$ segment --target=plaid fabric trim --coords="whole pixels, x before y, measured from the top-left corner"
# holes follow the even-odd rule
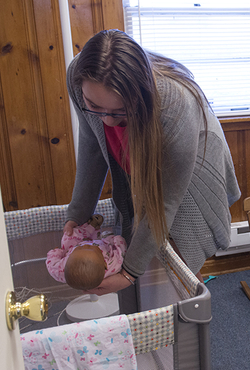
[[[128,315],[128,319],[130,324],[131,333],[133,338],[133,342],[136,355],[149,352],[169,345],[174,343],[174,314],[173,305],[165,307],[151,310]]]
[[[32,208],[24,210],[12,211],[4,213],[7,236],[8,240],[13,240],[45,232],[63,230],[65,222],[68,205],[63,205],[61,206],[47,206]],[[95,212],[101,214],[104,218],[103,227],[114,226],[114,206],[111,199],[105,199],[98,202]]]
[[[64,226],[66,216],[67,204],[62,206],[57,206],[39,207],[22,210],[7,212],[4,213],[6,228],[7,236],[8,240],[18,239],[45,232],[51,231],[62,230]]]
[[[188,293],[190,297],[195,297],[197,294],[198,285],[199,281],[197,278],[187,266],[180,258],[173,249],[169,242],[167,242],[159,249],[158,256],[159,260],[160,260],[170,275],[171,274],[175,274],[184,287]]]

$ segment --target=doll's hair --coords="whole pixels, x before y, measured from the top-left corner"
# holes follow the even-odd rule
[[[189,70],[179,63],[167,58],[146,51],[126,33],[118,30],[104,30],[92,37],[85,45],[79,55],[74,75],[74,83],[80,86],[86,80],[103,84],[107,88],[117,93],[123,100],[127,116],[128,141],[131,175],[130,183],[134,210],[134,230],[138,227],[139,223],[146,214],[148,224],[158,245],[162,244],[168,235],[168,231],[164,209],[162,175],[162,162],[163,142],[164,138],[162,124],[160,120],[161,104],[156,84],[156,76],[166,76],[185,86],[195,97],[202,110],[206,126],[206,120],[203,101],[204,97],[203,93],[195,83]]]
[[[104,277],[105,273],[105,269],[104,264],[99,263],[93,260],[87,255],[83,252],[82,254],[82,258],[72,258],[74,251],[73,251],[70,256],[66,264],[64,273],[66,282],[69,286],[75,289],[86,290],[93,289],[100,285]]]

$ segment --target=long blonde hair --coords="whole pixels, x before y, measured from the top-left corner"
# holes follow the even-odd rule
[[[168,236],[168,231],[165,214],[164,205],[162,176],[163,130],[160,118],[160,98],[156,86],[155,75],[165,75],[178,81],[189,88],[196,97],[202,107],[202,101],[189,71],[182,65],[172,60],[145,51],[131,38],[124,32],[117,30],[106,30],[98,33],[86,43],[79,57],[75,75],[75,83],[82,85],[83,81],[88,79],[102,84],[122,97],[127,115],[127,124],[131,177],[130,183],[134,212],[134,229],[136,230],[141,220],[145,217],[157,244],[161,245]]]

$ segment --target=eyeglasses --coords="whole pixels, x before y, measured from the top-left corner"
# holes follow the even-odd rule
[[[109,116],[113,118],[116,118],[125,117],[128,115],[126,114],[118,114],[99,112],[92,111],[88,109],[84,108],[82,108],[82,110],[89,114],[94,115],[101,117],[105,117]]]

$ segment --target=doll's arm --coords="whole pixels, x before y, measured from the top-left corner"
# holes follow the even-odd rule
[[[60,282],[65,283],[64,270],[67,258],[65,255],[65,251],[59,248],[54,248],[56,249],[51,250],[47,253],[46,266],[49,273],[55,280]]]

